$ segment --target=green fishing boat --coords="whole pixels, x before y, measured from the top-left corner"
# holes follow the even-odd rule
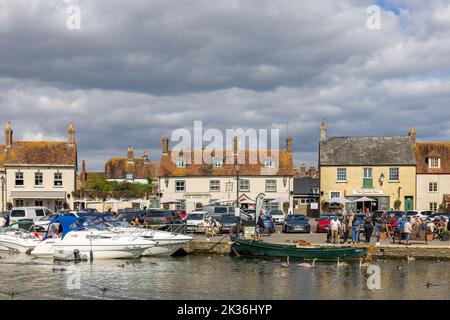
[[[235,239],[232,245],[232,249],[235,254],[239,256],[274,257],[286,257],[302,259],[335,260],[339,258],[341,260],[349,260],[367,258],[369,253],[369,246],[339,246],[334,247],[316,246],[307,246],[301,247],[294,245],[286,245],[262,242],[251,240]]]

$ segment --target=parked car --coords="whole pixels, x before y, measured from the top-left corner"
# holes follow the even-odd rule
[[[45,216],[34,222],[35,231],[40,232],[46,232],[51,221],[59,216],[59,214],[51,214],[46,216]]]
[[[291,214],[286,216],[286,218],[283,223],[283,231],[284,233],[293,232],[306,233],[310,233],[311,229],[311,227],[309,223],[309,220],[305,215],[301,214]]]
[[[398,218],[402,218],[406,216],[406,213],[403,211],[386,211],[385,214],[385,216],[389,217],[392,213],[393,214],[395,218],[400,219]]]
[[[234,214],[235,212],[235,207],[231,206],[215,205],[208,205],[203,207],[203,211],[204,211],[208,212],[209,216],[217,220],[219,220],[221,215],[226,214]]]
[[[220,231],[223,233],[229,233],[231,229],[233,232],[237,233],[242,231],[242,223],[240,218],[234,215],[230,214],[225,214],[220,217],[219,221],[220,227]]]
[[[331,220],[335,217],[337,216],[337,214],[331,213],[324,213],[316,220],[317,222],[316,232],[319,233],[326,233],[328,228],[329,228]]]
[[[203,232],[204,226],[204,221],[209,217],[209,213],[206,211],[196,211],[194,212],[188,213],[186,220],[186,230],[189,232]]]
[[[264,218],[265,229],[266,227],[270,233],[268,234],[276,232],[275,231],[275,224],[273,219],[271,215],[270,214],[266,214]]]
[[[175,213],[171,211],[155,210],[147,210],[145,214],[146,216],[147,224],[152,225],[164,225],[173,224],[176,222],[176,218]]]
[[[165,212],[169,213],[172,217],[170,219],[169,224],[182,224],[184,221],[182,217],[180,216],[180,212],[171,210],[166,210]]]
[[[131,224],[131,222],[135,220],[137,216],[139,218],[141,223],[143,223],[143,219],[141,217],[144,213],[144,211],[142,210],[136,210],[134,211],[127,211],[120,214],[117,218],[117,219],[121,221],[125,221]]]
[[[30,219],[34,221],[36,221],[45,216],[48,215],[53,214],[45,207],[15,207],[11,209],[10,220],[10,224],[11,224],[23,219]]]
[[[283,224],[283,223],[285,219],[285,213],[281,210],[273,210],[269,212],[271,213],[269,214],[273,217],[272,218],[276,224]]]

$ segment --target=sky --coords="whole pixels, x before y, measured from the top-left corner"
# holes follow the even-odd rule
[[[320,121],[326,119],[329,136],[406,135],[412,126],[417,130],[418,141],[449,141],[450,131],[450,0],[319,0],[315,1],[299,0],[132,0],[0,0],[0,124],[11,120],[15,140],[67,140],[66,128],[69,121],[75,124],[79,160],[86,159],[88,171],[102,171],[108,158],[125,156],[128,146],[135,147],[137,156],[149,149],[151,161],[158,161],[161,151],[161,138],[179,128],[192,128],[194,121],[202,121],[204,128],[230,129],[234,128],[279,129],[283,145],[287,130],[292,137],[295,163],[317,164]],[[367,21],[371,15],[366,11],[371,4],[381,7],[380,29],[368,28]],[[80,29],[67,28],[67,22],[73,12],[67,10],[72,4],[80,8]],[[4,142],[3,129],[0,138]]]

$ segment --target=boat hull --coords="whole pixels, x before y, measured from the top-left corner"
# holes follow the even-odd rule
[[[347,246],[343,247],[318,247],[314,246],[310,247],[299,247],[292,245],[275,244],[262,242],[236,239],[233,243],[232,249],[235,254],[239,256],[275,257],[286,257],[302,259],[337,260],[335,259],[348,260],[366,258],[368,255],[368,247],[364,247],[360,246],[356,247]]]
[[[140,257],[146,249],[144,248],[126,248],[115,246],[108,247],[102,246],[104,247],[93,247],[92,250],[93,260],[116,259],[135,259]],[[79,256],[82,260],[86,260],[90,259],[90,248],[76,247],[78,248],[73,247],[55,248],[52,258],[56,260],[71,261],[75,260],[74,250],[79,250]]]
[[[183,247],[184,243],[174,244],[169,244],[157,244],[156,246],[146,249],[142,255],[143,256],[154,256],[163,255],[161,256],[171,255],[178,251],[179,249]]]
[[[34,249],[40,242],[39,240],[25,239],[16,238],[12,236],[4,236],[0,237],[0,248],[4,247],[8,250],[15,250],[21,253],[28,253]]]

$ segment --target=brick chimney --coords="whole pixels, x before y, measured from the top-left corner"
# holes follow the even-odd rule
[[[81,183],[83,187],[85,184],[87,179],[86,166],[85,160],[82,160],[82,164],[81,177]]]
[[[162,140],[162,153],[163,155],[167,155],[169,150],[169,139],[167,137],[163,137]]]
[[[144,150],[144,152],[143,157],[144,161],[149,161],[149,152],[148,150]]]
[[[132,147],[129,147],[127,153],[127,159],[129,160],[133,160],[134,158],[134,151]]]
[[[75,144],[75,131],[74,126],[72,122],[70,122],[68,126],[67,133],[68,131],[68,143],[72,145]]]
[[[6,122],[5,135],[5,147],[7,148],[11,148],[12,146],[12,140],[13,130],[12,132],[10,121],[8,121]]]
[[[292,137],[287,137],[286,140],[286,152],[288,153],[292,153],[292,149],[293,141]]]
[[[238,155],[238,139],[239,138],[235,137],[233,139],[233,151],[234,155]]]
[[[314,164],[311,164],[309,171],[309,177],[314,177],[316,174],[316,170]]]
[[[327,129],[326,125],[324,121],[322,121],[320,127],[320,141],[325,141],[327,138]]]
[[[413,145],[417,144],[416,143],[416,132],[414,128],[411,128],[409,132],[410,143]]]

